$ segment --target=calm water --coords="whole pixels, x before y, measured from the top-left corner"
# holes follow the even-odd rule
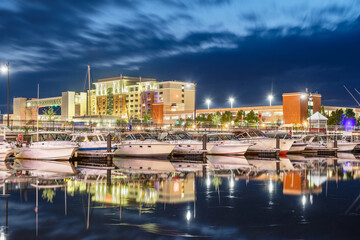
[[[0,162],[0,239],[158,239],[179,238],[254,239],[360,239],[360,162],[354,155],[346,154],[337,159],[333,158],[306,158],[299,156],[277,159],[247,159],[240,157],[210,157],[208,164],[172,162],[165,160],[129,159],[116,159],[112,167],[95,163],[81,163],[33,161],[28,160]]]

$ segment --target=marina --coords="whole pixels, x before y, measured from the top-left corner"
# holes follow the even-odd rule
[[[117,239],[120,234],[123,239],[146,238],[162,238],[185,237],[227,239],[236,237],[245,238],[259,237],[264,238],[287,238],[320,236],[324,238],[352,237],[358,234],[359,203],[358,194],[350,190],[359,186],[360,170],[360,157],[352,154],[348,154],[340,158],[327,157],[321,158],[317,157],[302,159],[285,158],[249,159],[243,156],[209,156],[207,163],[174,162],[166,159],[130,158],[114,158],[112,166],[88,161],[81,162],[10,159],[1,163],[1,192],[0,204],[3,213],[1,236],[7,238],[65,238],[75,236],[82,238],[94,237],[98,238]],[[325,229],[334,224],[339,227],[330,232]],[[57,224],[57,231],[53,232],[53,224]],[[228,231],[222,232],[225,225]],[[226,217],[220,220],[219,215]]]

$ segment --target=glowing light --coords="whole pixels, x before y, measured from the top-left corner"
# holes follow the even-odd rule
[[[229,182],[229,186],[231,189],[234,188],[235,182],[233,178],[231,178]]]
[[[271,193],[272,193],[274,189],[273,182],[271,181],[270,180],[268,188],[270,194]]]
[[[235,99],[232,97],[230,97],[229,100],[231,108],[233,108],[233,103]]]
[[[206,179],[206,186],[209,187],[210,187],[211,183],[211,181],[209,177]]]
[[[196,127],[196,125],[194,123],[192,127],[194,130]]]
[[[225,124],[225,128],[228,128],[228,124]]]
[[[307,127],[308,124],[307,121],[304,121],[303,124],[303,126]]]
[[[305,98],[306,100],[307,95],[306,94],[302,94],[300,98],[304,100]]]
[[[302,200],[302,205],[305,206],[306,204],[306,196],[304,196],[306,195],[302,196],[301,202]]]
[[[175,181],[173,185],[173,192],[175,193],[179,193],[180,189],[180,185],[178,181]]]
[[[271,93],[269,96],[268,94],[268,98],[270,106],[272,105],[272,101],[274,97],[273,96]]]
[[[207,102],[208,109],[210,109],[211,100],[210,99],[206,99],[206,104]]]
[[[186,220],[189,221],[190,221],[191,217],[191,212],[189,211],[187,211],[186,216]]]
[[[3,65],[1,68],[1,72],[3,73],[7,73],[8,69],[7,66]]]

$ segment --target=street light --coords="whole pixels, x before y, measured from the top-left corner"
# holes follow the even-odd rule
[[[230,97],[229,100],[231,108],[233,108],[233,106],[234,98],[232,97]]]
[[[270,106],[272,106],[273,95],[269,94],[271,95],[268,95],[268,98]]]
[[[6,63],[2,65],[1,70],[2,73],[6,73],[6,72],[8,73],[7,90],[7,127],[9,127],[9,79],[10,65],[9,61],[6,65]]]
[[[208,109],[210,109],[211,100],[210,99],[206,99],[206,104],[207,102]]]

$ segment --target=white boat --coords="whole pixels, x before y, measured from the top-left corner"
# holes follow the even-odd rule
[[[173,144],[157,140],[150,133],[142,132],[129,132],[121,135],[121,142],[114,145],[117,149],[115,151],[115,156],[136,157],[166,157],[171,154],[176,144]]]
[[[71,142],[66,140],[67,135],[63,133],[53,132],[42,132],[31,135],[31,143],[21,143],[21,147],[15,149],[15,158],[20,159],[25,159],[48,160],[69,160],[74,154],[77,149],[77,145]]]
[[[295,141],[294,139],[287,139],[281,138],[279,144],[279,148],[277,148],[277,139],[268,137],[262,132],[260,130],[252,129],[246,130],[240,129],[242,130],[237,130],[234,132],[237,137],[241,140],[247,141],[254,144],[252,145],[254,146],[249,147],[248,151],[251,152],[259,152],[270,151],[279,150],[279,154],[282,155],[286,155],[292,146]]]
[[[185,132],[170,132],[166,133],[163,133],[159,135],[159,140],[168,142],[175,145],[173,152],[174,155],[190,155],[201,154],[204,152],[203,147],[203,142],[199,140],[193,138]],[[207,147],[206,145],[207,150],[210,150],[214,145],[215,144],[207,143]]]
[[[107,149],[107,142],[103,135],[99,133],[78,133],[74,134],[71,134],[71,142],[73,142],[77,144],[79,148],[78,149],[79,152],[83,151],[86,152],[94,152],[92,151],[101,152],[105,152]],[[115,147],[111,148],[115,150]]]
[[[248,142],[240,141],[234,134],[230,133],[213,133],[207,135],[208,139],[208,143],[209,143],[214,146],[206,152],[208,153],[206,154],[213,155],[244,155],[248,149],[248,148],[252,146],[253,144]]]
[[[6,160],[12,153],[13,155],[13,151],[10,144],[5,141],[1,139],[1,135],[0,138],[0,161],[3,161]]]
[[[252,167],[244,156],[220,156],[210,155],[206,157],[212,165],[215,170],[231,170],[248,168],[252,168]]]
[[[114,158],[113,161],[114,165],[122,171],[128,173],[135,173],[140,174],[138,173],[148,174],[169,173],[176,172],[175,168],[173,166],[169,160],[163,160],[147,159],[141,158],[137,159],[131,158],[132,159],[126,158]]]
[[[12,168],[14,169],[23,170],[27,170],[31,171],[33,176],[47,176],[60,174],[63,175],[74,175],[78,173],[78,172],[73,165],[73,164],[68,161],[55,161],[37,160],[33,160],[15,159],[13,165],[12,163]]]
[[[355,150],[357,143],[355,142],[349,142],[347,141],[342,139],[338,139],[335,147],[335,143],[334,138],[338,138],[341,136],[327,135],[314,135],[312,136],[307,136],[304,138],[305,140],[308,144],[305,149],[306,150],[314,150],[318,149],[319,150],[324,150],[337,149],[338,152],[349,152]]]

